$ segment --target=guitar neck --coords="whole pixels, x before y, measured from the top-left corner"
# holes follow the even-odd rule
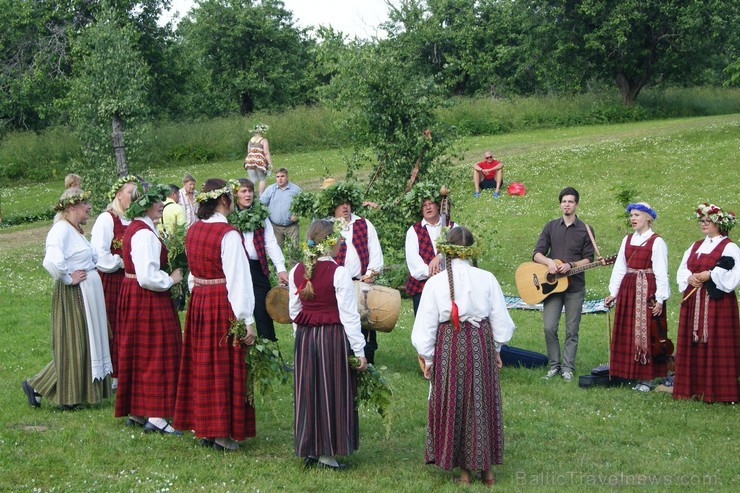
[[[568,276],[574,275],[585,271],[592,268],[598,267],[604,265],[601,261],[595,261],[588,264],[571,268],[565,275]]]

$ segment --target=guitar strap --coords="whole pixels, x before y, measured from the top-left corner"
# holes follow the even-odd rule
[[[591,241],[594,247],[595,252],[597,257],[596,258],[597,260],[601,261],[604,259],[601,255],[593,234],[590,225],[586,224],[586,228]]]

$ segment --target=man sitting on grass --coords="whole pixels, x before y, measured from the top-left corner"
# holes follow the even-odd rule
[[[490,151],[486,151],[484,155],[484,160],[476,164],[473,164],[473,180],[475,187],[474,197],[479,197],[481,189],[494,188],[493,197],[497,198],[500,196],[499,191],[502,184],[503,174],[503,163],[495,159]]]

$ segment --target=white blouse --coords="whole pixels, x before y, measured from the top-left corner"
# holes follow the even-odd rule
[[[340,232],[345,239],[345,243],[347,248],[344,267],[347,268],[352,278],[359,278],[370,273],[370,271],[380,272],[383,267],[384,260],[381,247],[376,230],[369,220],[365,220],[367,225],[368,247],[369,258],[368,267],[365,272],[361,272],[361,260],[352,242],[353,234],[353,226],[355,222],[361,218],[355,214],[351,214],[349,224]]]
[[[160,257],[162,246],[159,240],[159,233],[151,218],[147,216],[134,218],[134,221],[143,221],[149,229],[137,231],[131,238],[131,256],[135,269],[138,284],[143,288],[153,291],[162,292],[167,290],[173,286],[173,280],[167,272],[161,270]]]
[[[405,251],[406,261],[409,272],[412,277],[420,281],[428,279],[429,268],[428,264],[421,257],[419,251],[419,241],[413,225],[407,230],[405,242]],[[435,255],[437,254],[436,240],[441,232],[442,225],[440,220],[435,226],[423,219],[420,225],[426,229],[431,241]]]
[[[471,266],[467,260],[452,259],[452,268],[456,303],[458,307],[460,321],[479,322],[485,318],[489,320],[497,350],[512,337],[515,326],[507,310],[504,295],[498,282],[492,273]],[[450,320],[451,302],[448,280],[449,270],[445,270],[429,279],[424,287],[411,336],[412,344],[428,364],[432,363],[435,350],[436,337],[439,324]]]
[[[355,356],[364,357],[365,340],[361,332],[361,327],[353,281],[345,267],[339,266],[334,273],[333,283],[335,290],[340,320],[344,328],[345,333]],[[295,265],[289,274],[289,314],[291,319],[295,319],[302,310],[302,302],[297,292],[297,288],[294,281],[294,273],[299,264]],[[330,257],[320,257],[316,262],[336,262]]]
[[[98,258],[95,250],[87,239],[81,234],[66,220],[59,220],[53,225],[46,238],[46,251],[43,263],[44,267],[54,279],[58,279],[68,285],[72,283],[71,273],[77,270],[92,271]]]
[[[662,303],[670,296],[670,289],[668,280],[667,263],[667,246],[664,240],[659,236],[653,243],[652,254],[651,258],[652,264],[652,268],[656,281],[656,292],[655,297],[657,302]],[[610,295],[616,297],[623,278],[627,271],[627,260],[625,255],[627,238],[630,238],[630,245],[637,246],[644,244],[653,234],[652,228],[648,228],[646,232],[640,234],[636,232],[625,237],[622,242],[620,248],[611,276],[609,286],[609,291]]]
[[[242,237],[238,231],[234,230],[226,233],[223,237],[221,243],[221,259],[225,277],[229,303],[236,318],[244,321],[248,325],[256,323],[253,315],[255,302],[251,274],[247,258],[242,243]],[[209,218],[201,221],[205,223],[228,223],[227,217],[217,212]],[[188,282],[191,292],[194,288],[194,277],[191,272],[188,277]]]
[[[284,256],[282,250],[278,244],[274,234],[273,226],[269,220],[264,220],[264,233],[266,254],[272,262],[277,272],[286,272]],[[243,232],[245,246],[249,259],[254,260],[258,260],[258,255],[253,241],[254,233],[247,231]]]
[[[110,249],[111,243],[114,237],[114,223],[111,214],[106,211],[98,216],[91,232],[91,243],[98,255],[97,268],[101,271],[107,273],[115,272],[123,267],[123,261],[120,255],[112,254]],[[130,220],[121,217],[122,224],[126,226],[130,224]]]
[[[729,256],[733,258],[735,262],[733,269],[729,270],[716,267],[710,270],[711,278],[719,289],[728,293],[734,290],[740,282],[740,247],[734,242],[728,244],[724,249],[722,256]],[[688,279],[692,273],[687,267],[688,259],[693,246],[693,243],[685,252],[678,269],[676,278],[681,292],[685,291],[688,286]],[[701,255],[711,253],[726,236],[719,235],[711,239],[707,236],[696,252],[697,258]]]

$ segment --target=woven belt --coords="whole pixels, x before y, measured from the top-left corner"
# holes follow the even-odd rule
[[[225,278],[213,279],[209,279],[194,277],[194,284],[197,285],[214,285],[223,284],[227,283]]]
[[[126,272],[125,275],[126,278],[133,279],[137,279],[137,276],[135,274],[131,274]]]

